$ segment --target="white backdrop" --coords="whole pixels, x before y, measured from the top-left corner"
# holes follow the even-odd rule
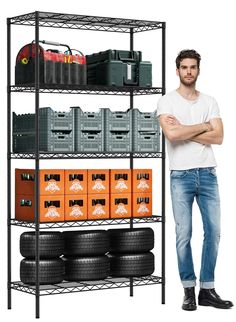
[[[0,218],[0,313],[1,320],[14,321],[21,319],[25,321],[33,321],[35,312],[35,301],[33,296],[12,291],[12,311],[7,311],[7,268],[6,243],[7,239],[6,188],[6,40],[6,18],[38,10],[43,11],[82,14],[161,21],[166,21],[167,25],[166,36],[167,92],[178,86],[178,79],[175,74],[175,57],[180,50],[186,48],[194,48],[201,54],[202,58],[198,89],[215,97],[219,104],[224,125],[225,135],[223,145],[214,148],[218,164],[217,171],[221,194],[222,214],[222,233],[216,273],[216,290],[223,298],[232,300],[236,305],[235,282],[236,261],[234,248],[236,243],[235,231],[236,219],[234,206],[235,192],[234,185],[235,173],[233,156],[235,145],[234,134],[236,113],[235,108],[235,67],[234,60],[236,56],[235,35],[236,26],[233,0],[218,1],[148,0],[144,2],[120,0],[116,2],[104,0],[96,1],[57,1],[23,2],[13,0],[5,4],[1,10],[0,25],[2,47],[0,53],[1,79],[0,77],[1,106],[0,147],[1,151],[0,170],[0,200],[2,207]],[[181,310],[183,291],[178,276],[175,249],[174,226],[169,195],[169,180],[167,171],[167,185],[166,262],[166,305],[161,305],[161,287],[158,285],[134,288],[134,297],[129,297],[129,288],[121,289],[42,297],[41,302],[41,321],[55,320],[60,321],[72,319],[91,321],[96,320],[110,321],[133,320],[139,322],[144,320],[153,321],[173,318],[177,321],[197,321],[210,318],[234,322],[236,317],[235,309],[225,311],[201,306],[196,312],[185,312]],[[54,40],[66,43],[86,53],[109,49],[127,49],[130,41],[126,35],[108,34],[104,33],[61,30],[42,28],[40,32],[40,39]],[[66,110],[73,105],[78,105],[87,110],[94,110],[100,107],[110,107],[114,109],[127,109],[129,102],[127,98],[104,97],[81,95],[45,95],[40,95],[40,106],[50,106],[59,110]],[[134,50],[143,50],[143,59],[154,61],[154,85],[158,86],[161,69],[156,61],[160,61],[160,44],[159,31],[143,33],[135,38]],[[34,38],[34,28],[12,26],[12,75],[13,77],[15,57],[19,49]],[[197,276],[200,266],[201,245],[203,236],[199,210],[194,206],[193,252]],[[156,213],[160,212],[160,162],[156,160],[142,160],[137,160],[134,167],[154,167],[154,176],[156,181],[154,185],[154,208]],[[12,107],[18,114],[33,110],[35,96],[29,94],[12,94]],[[13,268],[13,279],[19,279],[19,236],[25,229],[13,228],[13,254],[12,258]],[[94,167],[94,161],[88,160],[80,163],[73,161],[64,162],[58,161],[42,162],[41,167],[53,168]],[[149,111],[154,110],[159,96],[135,98],[135,107]],[[160,225],[151,225],[155,229],[156,245],[154,251],[156,258],[156,275],[160,274]],[[128,161],[117,161],[103,160],[96,167],[129,167]],[[23,167],[33,167],[33,162],[19,161],[12,166]]]

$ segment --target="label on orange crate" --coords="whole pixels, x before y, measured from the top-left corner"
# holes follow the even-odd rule
[[[102,215],[105,215],[106,214],[105,210],[104,210],[102,205],[98,204],[94,207],[94,209],[92,213],[94,216],[98,216],[98,217]]]
[[[84,189],[79,180],[78,179],[74,179],[74,180],[69,189],[70,191],[75,192],[83,191]]]
[[[119,203],[115,212],[116,215],[125,216],[123,215],[128,214],[128,212],[124,204],[123,203]]]
[[[78,218],[84,216],[84,214],[81,208],[79,207],[81,206],[75,205],[76,206],[72,207],[72,211],[70,212],[69,216],[77,219]]]
[[[106,189],[106,187],[104,185],[102,180],[100,179],[96,179],[94,185],[92,186],[92,190],[96,192],[100,192]]]
[[[150,188],[148,183],[147,182],[145,178],[141,178],[137,186],[137,188],[143,191],[144,191]]]
[[[58,186],[56,181],[54,180],[49,180],[45,189],[45,191],[47,191],[51,193],[53,193],[57,191],[61,191],[60,190],[59,186]]]
[[[122,178],[120,178],[117,182],[116,186],[115,184],[115,189],[121,192],[122,192],[128,189],[128,185],[127,187],[125,180]]]
[[[148,214],[150,212],[145,202],[141,202],[138,207],[137,212],[139,215],[144,216]]]
[[[45,218],[54,219],[58,217],[59,218],[60,218],[60,214],[58,212],[56,207],[54,206],[49,206],[51,207],[47,208],[47,213],[45,214]]]

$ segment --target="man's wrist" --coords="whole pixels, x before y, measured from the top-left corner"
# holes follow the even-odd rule
[[[208,132],[211,131],[211,126],[209,122],[204,122],[206,123],[201,123],[203,124],[204,132]]]

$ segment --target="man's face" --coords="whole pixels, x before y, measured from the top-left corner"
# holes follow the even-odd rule
[[[190,58],[186,58],[182,60],[180,64],[180,67],[176,69],[176,73],[178,77],[179,75],[180,81],[181,83],[186,86],[189,87],[193,86],[196,83],[200,70],[197,65],[197,60],[195,59]]]

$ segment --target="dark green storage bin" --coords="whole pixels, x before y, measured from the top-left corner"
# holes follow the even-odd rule
[[[129,86],[152,87],[152,66],[151,62],[142,62],[142,51],[136,51],[113,50],[109,50],[92,54],[86,56],[87,66],[87,83],[94,85],[119,86]]]

